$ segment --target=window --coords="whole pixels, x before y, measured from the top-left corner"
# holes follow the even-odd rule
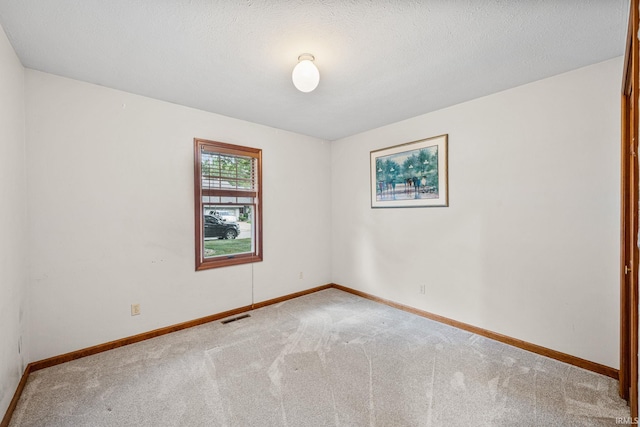
[[[195,138],[195,228],[196,270],[200,270],[253,262],[262,261],[262,209],[261,150]]]

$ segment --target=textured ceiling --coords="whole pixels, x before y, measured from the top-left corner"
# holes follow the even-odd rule
[[[0,0],[0,21],[21,60],[26,67],[329,140],[333,140],[624,54],[628,0],[309,0],[285,1],[271,0]],[[306,94],[297,91],[291,82],[291,72],[300,53],[313,53],[322,78],[316,91]]]

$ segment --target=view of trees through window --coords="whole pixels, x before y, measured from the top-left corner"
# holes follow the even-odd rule
[[[254,190],[253,162],[253,158],[215,153],[203,151],[202,155],[201,166],[204,188],[239,189]]]

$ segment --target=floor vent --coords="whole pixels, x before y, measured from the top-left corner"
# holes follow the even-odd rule
[[[222,324],[227,324],[239,320],[251,317],[249,314],[245,314],[243,315],[231,318],[221,321]]]

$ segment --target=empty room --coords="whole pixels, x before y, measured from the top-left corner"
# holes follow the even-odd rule
[[[598,426],[638,424],[638,75],[638,0],[386,0],[358,1],[180,0],[173,1],[7,0],[0,2],[0,426]]]

